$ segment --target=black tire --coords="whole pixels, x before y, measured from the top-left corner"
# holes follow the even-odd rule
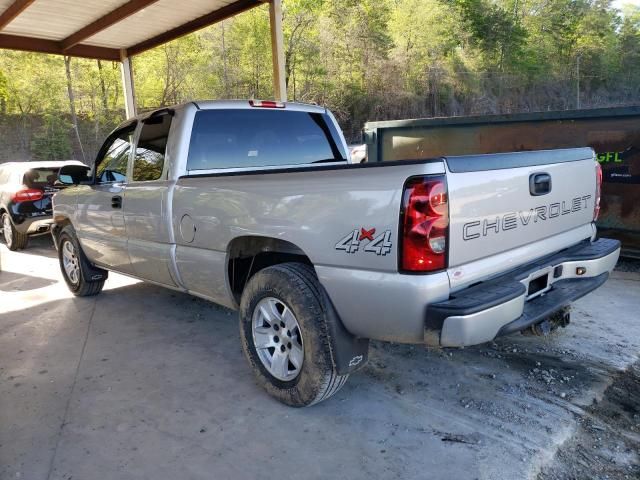
[[[58,253],[60,268],[64,279],[67,284],[70,291],[76,296],[90,296],[97,295],[102,290],[108,275],[107,271],[98,268],[90,264],[82,250],[75,234],[71,227],[65,227],[58,236]],[[64,262],[65,243],[69,243],[73,248],[78,266],[77,277],[75,281],[71,278],[65,269]]]
[[[251,278],[242,294],[239,318],[241,338],[244,352],[253,370],[258,382],[269,394],[285,404],[296,407],[310,406],[331,397],[346,383],[349,375],[339,375],[333,363],[321,291],[321,287],[312,268],[301,263],[285,263],[265,268],[258,272]],[[303,360],[302,365],[296,377],[289,381],[282,381],[271,374],[258,355],[252,331],[252,323],[254,311],[259,302],[269,296],[278,299],[290,309],[298,323],[303,345]]]
[[[11,251],[15,251],[26,248],[28,243],[28,235],[18,232],[12,222],[10,216],[7,212],[4,212],[1,219],[0,219],[3,230],[3,237],[7,246]],[[8,232],[5,231],[8,224]]]

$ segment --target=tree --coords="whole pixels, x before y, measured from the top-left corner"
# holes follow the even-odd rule
[[[618,67],[619,77],[623,79],[626,84],[640,84],[640,6],[626,5],[623,11],[623,20],[619,31],[618,50],[614,58],[617,58],[619,63]]]
[[[35,159],[40,160],[55,160],[70,159],[72,152],[71,145],[68,134],[71,126],[61,116],[48,113],[43,116],[44,122],[34,135],[31,147]]]
[[[640,104],[640,8],[629,6],[617,11],[605,0],[283,0],[287,90],[290,99],[327,105],[334,111],[349,141],[359,141],[363,123],[369,120],[562,109],[575,108],[578,56],[580,60],[580,95],[582,107]],[[139,109],[145,110],[196,99],[235,98],[271,98],[273,91],[268,7],[264,5],[134,57],[134,78]],[[42,143],[43,117],[49,114],[76,125],[88,161],[94,157],[106,134],[125,118],[118,63],[77,59],[69,62],[68,76],[63,57],[0,50],[0,134],[19,136],[23,151],[29,156],[36,130]],[[72,85],[73,100],[77,121],[72,118],[68,84]],[[75,146],[74,130],[67,131],[68,141]],[[0,151],[0,159],[9,155]]]
[[[518,57],[527,35],[526,30],[520,25],[519,18],[499,5],[486,0],[447,0],[452,2],[460,14],[464,31],[468,34],[467,41],[470,46],[479,48],[489,68],[498,68],[501,72]]]

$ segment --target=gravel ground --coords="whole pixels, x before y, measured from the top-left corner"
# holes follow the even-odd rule
[[[158,480],[227,478],[252,480],[274,475],[281,479],[454,479],[459,480],[638,478],[638,365],[640,349],[640,273],[628,270],[638,263],[625,261],[602,288],[574,303],[571,325],[546,337],[511,336],[474,348],[433,350],[418,346],[372,342],[370,363],[330,400],[308,409],[292,409],[275,402],[257,387],[241,351],[235,313],[202,300],[112,274],[102,295],[83,299],[74,298],[63,283],[51,243],[35,238],[28,250],[14,254],[0,245],[0,430],[0,479],[42,480]]]
[[[636,363],[614,377],[613,382],[606,390],[602,399],[592,404],[576,415],[578,427],[572,438],[560,447],[554,459],[538,476],[538,480],[557,480],[597,478],[617,480],[640,478],[640,465],[637,461],[637,455],[640,450],[640,364]]]
[[[616,267],[616,271],[627,272],[640,272],[640,259],[625,258],[621,258],[618,263]]]

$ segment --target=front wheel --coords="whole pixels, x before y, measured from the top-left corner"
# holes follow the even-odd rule
[[[239,321],[243,350],[253,370],[259,384],[271,395],[287,405],[298,407],[309,406],[324,400],[336,393],[347,381],[348,375],[339,375],[333,364],[320,285],[312,268],[301,263],[286,263],[262,269],[251,278],[242,295]]]
[[[15,251],[26,248],[28,241],[28,236],[17,231],[12,222],[9,214],[4,212],[1,219],[2,222],[3,236],[8,249],[12,251]]]
[[[58,254],[62,274],[71,292],[77,296],[89,296],[96,295],[101,292],[107,277],[107,272],[92,266],[84,255],[74,234],[67,229],[64,229],[58,239]],[[92,275],[92,271],[96,271],[97,275]]]

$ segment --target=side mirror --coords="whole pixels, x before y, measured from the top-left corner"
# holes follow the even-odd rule
[[[66,165],[61,167],[58,174],[58,179],[61,184],[66,185],[77,185],[90,183],[92,179],[90,175],[91,168],[83,165]]]

